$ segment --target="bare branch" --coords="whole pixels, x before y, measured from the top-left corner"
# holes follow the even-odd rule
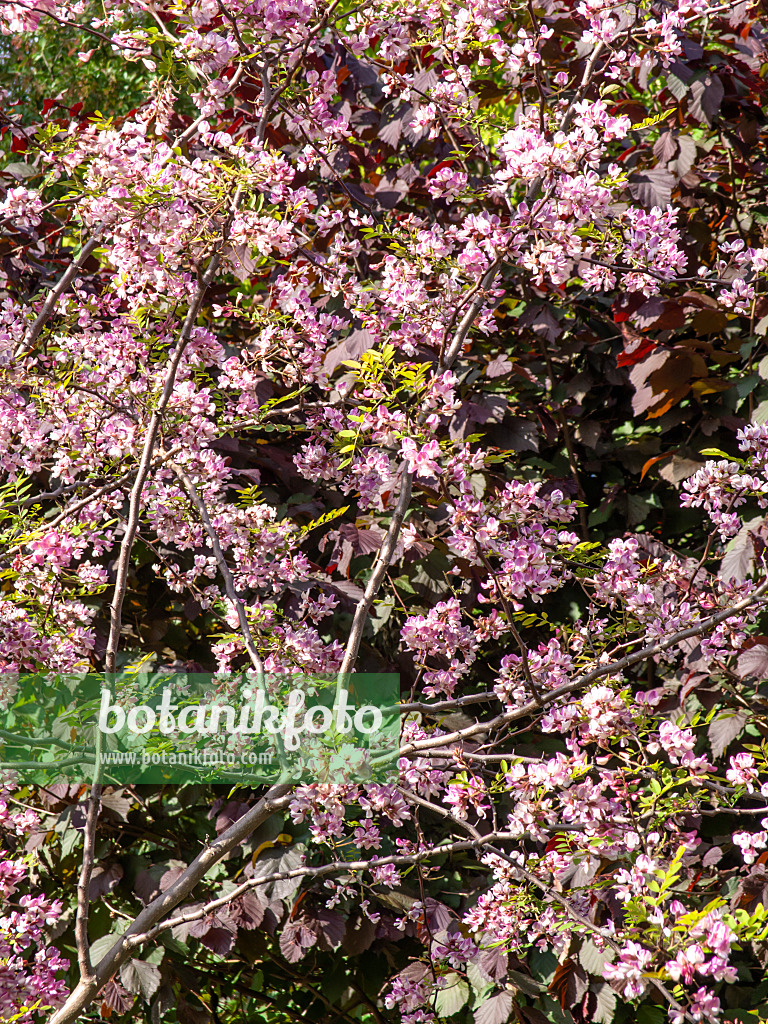
[[[251,890],[276,881],[325,877],[332,874],[366,870],[387,865],[411,866],[437,856],[480,848],[492,842],[519,840],[520,836],[504,832],[493,832],[473,839],[443,844],[415,854],[402,854],[356,861],[335,861],[312,867],[307,866],[250,879],[225,895],[210,901],[194,910],[190,909],[164,921],[145,934],[131,936],[130,943],[132,948],[152,940],[163,931],[197,920],[229,904]]]
[[[102,787],[98,782],[94,782],[91,788],[84,834],[84,846],[82,864],[77,889],[77,905],[75,927],[75,936],[80,974],[82,979],[90,980],[93,975],[88,936],[89,902],[89,891],[94,862],[96,832],[100,808]],[[99,764],[97,756],[95,770],[99,772]]]
[[[649,645],[618,660],[602,665],[583,674],[573,681],[541,695],[541,705],[533,701],[504,713],[486,722],[481,722],[447,734],[409,743],[402,746],[396,756],[401,757],[412,752],[426,750],[459,742],[466,738],[541,711],[541,706],[550,704],[604,676],[617,673],[668,649],[691,637],[702,635],[720,623],[735,616],[756,603],[765,603],[763,599],[768,589],[767,578],[752,594],[733,605],[654,644]]]
[[[149,931],[171,910],[189,895],[210,869],[231,850],[238,846],[273,813],[286,807],[290,798],[290,786],[281,784],[271,787],[258,803],[202,851],[176,881],[158,897],[147,905],[96,966],[91,977],[81,979],[64,1004],[51,1018],[49,1024],[72,1024],[88,1006],[103,986],[130,956],[133,948],[130,943],[133,936]]]
[[[487,298],[487,290],[492,284],[504,260],[500,255],[490,266],[481,280],[475,296],[464,314],[440,363],[441,370],[449,370],[460,353],[470,329]]]
[[[96,226],[91,237],[85,244],[80,252],[48,294],[36,318],[27,330],[20,345],[15,354],[15,359],[19,359],[29,351],[39,336],[43,328],[52,315],[59,299],[72,282],[87,260],[99,245],[103,224]]]
[[[365,625],[375,597],[387,572],[395,551],[401,527],[409,506],[411,497],[413,477],[405,468],[402,474],[399,496],[389,528],[382,542],[374,562],[373,570],[364,593],[356,608],[349,639],[339,674],[343,676],[352,672],[356,662]]]

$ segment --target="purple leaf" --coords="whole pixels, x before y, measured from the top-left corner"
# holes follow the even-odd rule
[[[408,193],[409,189],[408,183],[401,179],[385,174],[380,181],[374,194],[377,204],[382,208],[388,210],[394,209]]]
[[[694,118],[710,127],[718,114],[724,95],[724,87],[720,78],[714,74],[707,74],[704,78],[693,82],[690,87],[690,97],[688,103],[688,110]]]
[[[527,326],[535,333],[543,337],[548,341],[553,342],[562,334],[562,327],[549,306],[535,305],[528,307],[518,320],[519,326]]]
[[[659,163],[668,163],[673,160],[677,152],[677,140],[671,131],[665,129],[653,147],[653,152]]]
[[[92,902],[102,897],[111,891],[118,882],[122,879],[124,872],[122,867],[118,864],[113,864],[106,868],[101,865],[97,865],[92,872],[89,888],[89,901]]]
[[[124,987],[116,980],[112,978],[104,987],[102,994],[102,1001],[109,1009],[114,1011],[120,1015],[126,1013],[133,1005],[135,1001],[135,996],[128,993]]]
[[[120,978],[128,991],[136,995],[141,994],[145,1001],[149,1000],[159,987],[161,978],[160,970],[157,966],[140,960],[130,960],[120,968]]]
[[[168,862],[168,870],[161,876],[159,884],[161,893],[165,891],[178,880],[188,867],[184,862],[173,860]]]
[[[142,869],[137,875],[134,884],[134,894],[146,905],[160,892],[159,883],[159,879],[163,872],[163,868],[159,866],[154,865],[148,869]]]
[[[361,529],[352,524],[348,523],[342,525],[338,531],[341,538],[350,544],[355,554],[369,554],[379,550],[384,535],[383,531],[377,529]]]
[[[185,922],[175,926],[172,930],[173,937],[181,941],[186,941],[190,934],[193,926],[200,923],[196,921],[192,922]],[[202,908],[204,904],[200,902],[192,904],[186,904],[179,908],[179,912],[193,912]]]
[[[665,366],[669,358],[669,351],[657,348],[642,360],[631,368],[629,375],[630,381],[635,389],[635,394],[632,399],[632,409],[637,416],[653,405],[657,397],[650,385],[646,383],[651,374]]]
[[[280,936],[279,943],[281,951],[288,962],[294,963],[300,960],[305,956],[307,949],[311,948],[317,942],[317,935],[301,921],[287,923]]]
[[[751,574],[754,562],[755,554],[752,532],[764,521],[764,517],[760,516],[747,521],[732,540],[728,544],[717,575],[726,582],[734,581],[741,582]]]
[[[454,920],[454,916],[447,906],[428,896],[425,901],[425,908],[430,931],[434,934],[440,931],[445,931]]]
[[[768,679],[768,646],[762,643],[758,643],[749,649],[741,653],[737,660],[737,673],[742,679],[751,676],[761,682]]]
[[[676,183],[674,175],[664,168],[658,166],[651,169],[636,172],[630,176],[628,187],[632,197],[648,209],[657,206],[663,209],[671,202],[672,190]]]
[[[215,825],[217,835],[221,834],[244,815],[250,808],[249,804],[239,801],[228,801],[217,815]]]
[[[481,951],[475,961],[479,969],[491,979],[499,981],[505,978],[508,973],[508,959],[506,953],[496,947]]]
[[[695,162],[697,154],[697,148],[695,140],[689,135],[683,135],[678,138],[679,153],[676,160],[671,168],[678,177],[682,177],[690,171]]]
[[[342,362],[349,360],[358,360],[365,352],[376,344],[376,339],[365,328],[356,328],[344,340],[328,349],[325,354],[323,365],[325,372],[331,375]]]
[[[486,367],[486,377],[493,378],[503,376],[510,372],[513,367],[513,363],[503,354],[494,358]]]
[[[259,926],[262,922],[267,904],[257,893],[251,892],[242,895],[230,905],[230,917],[237,926],[246,930],[251,930]]]
[[[223,956],[230,952],[234,944],[235,936],[229,929],[215,927],[208,930],[205,935],[201,937],[202,944],[218,955]]]
[[[117,790],[112,792],[107,792],[102,795],[101,802],[102,807],[113,812],[118,817],[122,820],[126,820],[129,811],[135,802],[135,799],[131,796],[123,796],[124,790]]]
[[[507,991],[502,991],[492,996],[477,1009],[474,1016],[475,1024],[505,1024],[510,1018],[514,1004],[513,995]]]
[[[368,949],[374,941],[376,929],[375,925],[366,917],[362,915],[356,918],[348,919],[342,945],[345,951],[352,955],[361,953]]]
[[[740,713],[726,712],[718,715],[711,721],[708,731],[708,736],[714,759],[720,758],[732,741],[740,735],[747,721],[747,716]]]
[[[413,107],[409,104],[402,104],[393,102],[387,104],[382,111],[381,120],[378,132],[378,138],[391,147],[396,148],[402,135],[404,127],[412,118]]]
[[[378,82],[378,76],[377,72],[373,66],[360,60],[350,53],[346,53],[344,59],[347,68],[349,68],[352,77],[360,87],[366,87],[374,85]]]
[[[338,948],[345,936],[346,926],[345,919],[337,912],[321,907],[311,918],[307,919],[307,923],[317,935],[320,948],[327,951]]]

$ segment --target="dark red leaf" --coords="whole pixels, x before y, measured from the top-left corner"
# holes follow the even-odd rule
[[[724,86],[719,76],[714,74],[707,74],[703,79],[695,81],[690,85],[688,105],[689,111],[694,118],[710,127],[719,112],[724,95]]]
[[[675,176],[664,167],[658,166],[654,168],[633,173],[629,178],[628,188],[632,197],[647,208],[658,207],[664,209],[671,202],[672,190],[676,183]]]
[[[104,1012],[104,1006],[110,1011],[114,1011],[121,1015],[127,1012],[133,1005],[135,1001],[135,996],[128,993],[121,983],[113,979],[108,982],[102,991],[102,1015],[108,1016]]]
[[[257,927],[262,923],[267,905],[266,901],[254,891],[242,895],[230,905],[230,917],[237,926],[246,930],[251,930]]]
[[[549,986],[549,991],[556,995],[563,1010],[575,1006],[583,997],[587,990],[588,986],[586,975],[582,968],[576,961],[569,959],[557,966],[553,979]]]
[[[102,897],[111,891],[124,874],[122,866],[118,864],[113,864],[108,867],[101,865],[97,865],[93,870],[91,877],[89,888],[89,901],[92,902]]]

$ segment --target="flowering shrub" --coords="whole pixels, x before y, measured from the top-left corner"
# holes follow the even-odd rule
[[[310,0],[0,2],[0,243],[0,452],[1,492],[0,701],[9,701],[19,672],[113,672],[149,664],[184,671],[297,673],[400,672],[402,740],[389,783],[338,781],[268,791],[28,784],[6,775],[0,808],[0,1020],[68,1024],[83,1015],[200,1024],[242,1019],[518,1023],[757,1021],[768,1014],[768,756],[766,752],[765,513],[768,491],[768,390],[764,156],[765,33],[759,4],[682,0],[669,4],[377,0],[367,7]],[[47,61],[50,92],[36,105],[35,39]]]

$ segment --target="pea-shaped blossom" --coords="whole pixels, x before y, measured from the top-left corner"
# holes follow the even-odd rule
[[[742,752],[734,756],[730,757],[730,767],[726,772],[726,779],[734,785],[745,785],[748,793],[753,793],[755,788],[754,784],[757,779],[757,772],[755,769],[755,759],[750,753]]]
[[[621,987],[625,998],[630,999],[636,998],[644,993],[648,984],[646,976],[653,958],[652,952],[630,939],[620,951],[618,960],[614,963],[606,964],[603,970],[603,975],[607,980],[617,982]]]
[[[735,510],[746,502],[749,497],[754,496],[760,508],[768,507],[768,482],[765,478],[743,472],[738,463],[723,460],[709,461],[690,478],[683,483],[683,493],[681,500],[682,507],[700,507],[704,509],[724,540],[735,535],[741,526],[741,521]]]
[[[439,475],[442,471],[438,461],[441,456],[440,444],[435,440],[429,441],[420,448],[412,438],[402,438],[400,454],[407,462],[408,472],[414,474],[418,477],[423,477],[427,478]]]
[[[733,834],[733,841],[741,850],[744,863],[748,865],[754,863],[759,855],[759,851],[765,849],[768,844],[768,832],[763,830],[755,833],[749,833],[744,831],[740,831]]]

